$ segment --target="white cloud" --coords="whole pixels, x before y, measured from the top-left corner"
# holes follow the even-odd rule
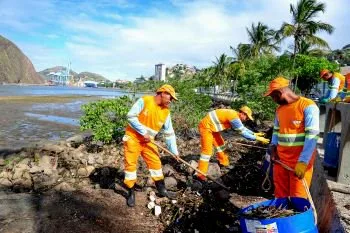
[[[79,72],[87,70],[93,72],[99,73],[111,79],[124,78],[134,78],[141,75],[152,75],[154,71],[154,64],[162,62],[168,65],[179,63],[185,63],[202,67],[212,64],[213,60],[222,53],[230,54],[229,46],[247,42],[246,27],[250,27],[251,23],[260,21],[276,29],[280,27],[283,21],[290,22],[291,18],[289,10],[289,3],[296,3],[296,0],[248,0],[243,2],[238,0],[194,0],[190,1],[178,0],[171,0],[172,4],[178,8],[176,12],[164,11],[161,7],[148,9],[148,14],[123,17],[118,14],[100,13],[104,17],[109,17],[115,19],[117,23],[102,21],[82,12],[78,15],[68,16],[59,21],[66,35],[63,52],[72,62],[73,69]],[[333,24],[337,28],[332,36],[323,35],[329,42],[332,48],[338,48],[350,42],[347,34],[350,24],[346,11],[350,5],[349,0],[333,0],[331,4],[327,4],[326,14],[321,16],[320,20]],[[41,67],[44,63],[44,57],[50,61],[53,66],[57,60],[54,53],[33,59],[35,66],[38,61]],[[116,5],[120,7],[131,7],[130,2],[123,0],[114,0],[110,2],[104,1],[98,3],[103,4]],[[38,54],[27,49],[30,57],[37,56],[46,50],[39,50]],[[89,9],[86,1],[79,9]],[[285,42],[284,47],[287,47],[289,42]]]

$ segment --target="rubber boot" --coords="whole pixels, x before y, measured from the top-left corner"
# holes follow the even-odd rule
[[[133,186],[132,188],[130,188],[128,189],[127,200],[127,205],[130,207],[134,207],[135,205],[135,191]]]
[[[164,197],[170,198],[171,199],[175,198],[175,195],[172,194],[168,192],[166,188],[165,189],[165,185],[164,180],[158,180],[160,181],[155,181],[155,183],[159,196]]]

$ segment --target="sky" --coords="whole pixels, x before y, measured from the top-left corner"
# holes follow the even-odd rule
[[[236,47],[240,43],[248,43],[246,28],[252,24],[260,21],[275,29],[279,28],[283,22],[291,22],[291,16],[289,10],[290,3],[295,4],[296,0],[149,0],[8,0],[0,0],[0,34],[12,41],[30,58],[37,71],[59,65],[66,66],[70,61],[72,69],[77,72],[89,71],[103,75],[111,80],[122,79],[133,80],[141,75],[149,76],[154,74],[154,64],[163,63],[168,67],[179,63],[191,65],[201,68],[211,65],[215,59],[223,53],[232,56],[230,46]],[[350,6],[350,0],[323,0],[326,4],[326,12],[319,16],[319,20],[332,24],[335,28],[333,35],[321,34],[320,36],[328,41],[332,49],[338,49],[350,43],[350,21],[348,17]],[[284,49],[289,47],[292,42],[287,40],[283,45]]]

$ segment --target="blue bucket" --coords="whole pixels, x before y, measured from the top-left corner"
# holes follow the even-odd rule
[[[327,135],[325,148],[324,161],[324,166],[332,168],[336,168],[338,167],[339,153],[340,147],[340,143],[341,133],[329,132]]]
[[[273,200],[269,200],[249,206],[241,210],[240,213],[243,214],[254,208],[261,206],[274,206],[278,207],[280,206],[284,207],[288,205],[289,200],[296,210],[301,213],[292,216],[286,217],[266,219],[248,219],[243,216],[240,219],[240,223],[241,229],[243,233],[281,233],[319,233],[314,221],[314,215],[309,201],[303,198],[291,197],[290,199],[286,198],[278,198]]]

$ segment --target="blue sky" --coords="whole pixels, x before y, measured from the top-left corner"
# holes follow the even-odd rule
[[[280,27],[283,21],[289,22],[291,18],[289,11],[289,4],[297,2],[293,0],[154,0],[150,1],[142,0],[6,0],[0,0],[0,34],[17,44],[22,51],[31,59],[37,71],[57,65],[65,65],[71,60],[73,70],[78,72],[87,71],[99,73],[112,80],[119,79],[127,79],[131,80],[142,75],[151,76],[154,71],[154,64],[161,62],[169,66],[179,63],[184,63],[201,67],[209,66],[215,58],[223,53],[231,55],[229,47],[248,42],[245,28],[255,22],[261,21],[276,29]],[[350,0],[324,0],[327,4],[327,13],[320,15],[319,20],[331,23],[336,29],[332,35],[322,35],[329,43],[332,49],[340,48],[350,43],[350,21],[348,17],[350,6]],[[290,42],[286,41],[283,47],[288,47]]]

